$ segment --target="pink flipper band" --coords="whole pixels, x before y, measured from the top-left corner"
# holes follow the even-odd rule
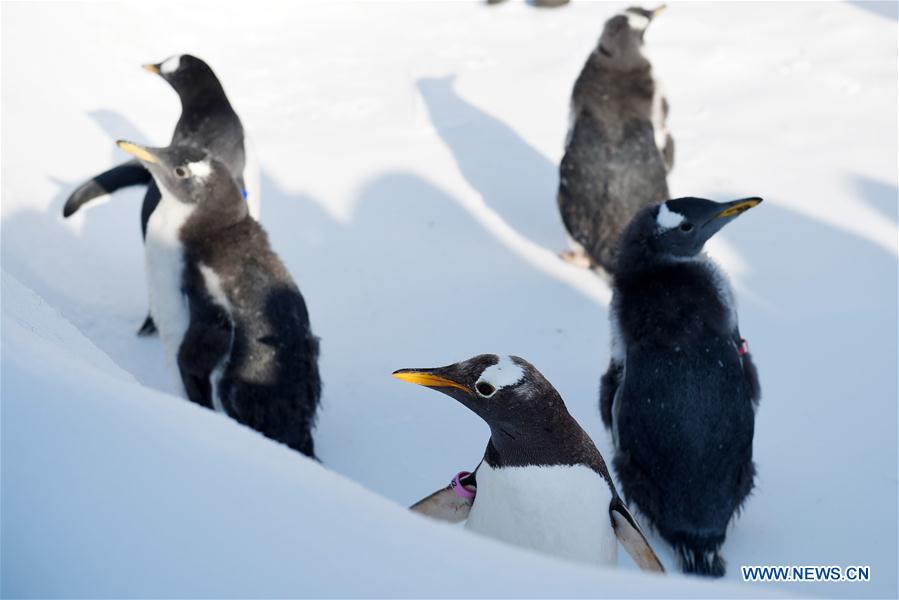
[[[741,343],[738,349],[738,353],[741,357],[748,353],[749,351],[749,346],[747,341],[745,338],[741,338]]]
[[[469,476],[471,473],[463,471],[456,474],[450,485],[453,489],[456,495],[464,499],[471,500],[475,498],[476,492],[469,491],[461,482],[461,478]]]

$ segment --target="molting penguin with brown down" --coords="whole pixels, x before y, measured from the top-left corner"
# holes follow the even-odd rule
[[[241,122],[231,105],[220,82],[208,64],[193,55],[174,55],[161,63],[144,65],[144,69],[158,75],[171,85],[178,95],[181,103],[182,111],[173,133],[171,146],[189,145],[200,148],[225,165],[240,187],[247,201],[250,214],[258,220],[260,205],[259,172]],[[159,190],[149,173],[139,161],[131,160],[94,177],[77,188],[64,204],[63,215],[69,217],[90,201],[125,187],[140,185],[147,185],[141,211],[141,231],[145,238],[148,220],[160,201]],[[151,335],[157,330],[149,315],[139,330],[140,335]]]
[[[651,11],[631,7],[607,21],[597,46],[590,55],[574,86],[571,101],[570,123],[564,155],[559,168],[559,186],[557,200],[562,219],[576,250],[561,254],[567,261],[612,273],[619,235],[641,207],[670,198],[665,178],[673,163],[673,140],[666,126],[668,105],[644,49],[644,38],[647,27],[662,10],[663,6]]]
[[[169,359],[189,400],[226,414],[240,422],[307,455],[314,456],[312,433],[321,390],[318,362],[319,343],[311,329],[305,300],[284,265],[271,249],[266,232],[250,215],[240,189],[226,165],[193,146],[144,147],[128,142],[119,142],[119,146],[136,157],[151,173],[162,195],[148,221],[145,246],[151,313],[157,325]]]
[[[466,529],[518,546],[570,560],[597,565],[617,564],[617,538],[636,562],[644,570],[664,571],[628,508],[619,497],[603,459],[592,440],[569,413],[560,395],[536,368],[520,357],[485,354],[446,367],[427,369],[404,369],[394,372],[394,377],[441,391],[473,411],[489,425],[491,433],[483,459],[473,474],[460,474],[448,488],[436,492],[413,506],[411,510],[453,523],[467,518]]]
[[[740,332],[733,294],[723,272],[701,252],[706,241],[739,215],[762,202],[759,197],[720,203],[698,198],[680,198],[642,209],[621,237],[610,314],[612,334],[611,361],[601,380],[600,407],[604,425],[611,430],[616,452],[613,463],[625,497],[675,549],[684,572],[721,577],[726,569],[720,550],[729,524],[752,491],[755,469],[752,459],[755,415],[760,393],[757,371]]]

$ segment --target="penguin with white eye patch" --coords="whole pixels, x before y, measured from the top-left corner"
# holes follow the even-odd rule
[[[428,369],[404,369],[394,372],[394,377],[441,391],[471,409],[489,425],[491,433],[483,460],[472,475],[457,477],[452,486],[429,495],[411,509],[435,518],[457,522],[467,518],[467,529],[516,545],[573,561],[598,565],[614,565],[617,561],[617,538],[642,569],[663,572],[662,566],[630,512],[617,493],[600,452],[569,412],[557,391],[530,363],[518,357],[487,354],[445,367]]]
[[[725,275],[701,252],[706,241],[734,218],[762,202],[762,198],[749,198],[723,203],[697,198],[680,198],[643,209],[621,237],[610,314],[613,335],[610,366],[601,381],[600,406],[603,423],[611,429],[616,449],[613,464],[626,497],[676,550],[684,572],[719,577],[725,573],[725,562],[719,553],[729,524],[752,490],[755,468],[752,459],[755,411],[760,395],[758,375],[745,341],[741,338],[733,295]]]
[[[565,144],[565,152],[559,167],[558,206],[563,223],[576,250],[560,254],[568,262],[612,273],[615,263],[615,253],[619,236],[636,213],[646,205],[670,198],[666,177],[673,165],[674,143],[666,124],[669,105],[645,51],[644,39],[647,28],[664,9],[664,5],[653,10],[631,7],[609,19],[596,46],[589,56],[574,86],[571,99],[570,124]]]
[[[260,206],[259,171],[239,117],[233,109],[219,80],[206,62],[189,54],[174,55],[161,63],[143,65],[144,69],[161,77],[172,86],[181,100],[182,111],[172,136],[171,146],[193,146],[203,150],[224,164],[240,186],[252,217],[258,219]],[[110,194],[121,188],[138,185],[147,185],[141,211],[141,233],[146,237],[147,224],[160,199],[160,192],[150,174],[139,161],[131,160],[92,178],[80,186],[70,195],[63,208],[63,217],[69,217],[93,199]],[[153,335],[157,328],[149,315],[138,331],[138,335]]]
[[[250,216],[240,189],[226,166],[196,147],[149,148],[121,141],[118,146],[136,157],[151,173],[162,195],[148,222],[145,249],[151,311],[170,361],[177,371],[187,397],[194,402],[223,413],[273,439],[307,455],[314,456],[312,433],[321,390],[318,362],[319,342],[312,332],[305,300],[279,257],[271,250],[265,230]]]

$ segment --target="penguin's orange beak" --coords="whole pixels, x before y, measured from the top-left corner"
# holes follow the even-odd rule
[[[653,18],[657,17],[660,14],[667,8],[667,4],[662,4],[656,8],[651,11],[650,11]]]
[[[724,210],[717,214],[715,218],[723,218],[736,216],[756,206],[762,202],[762,198],[748,198],[748,199],[732,202]]]
[[[155,74],[159,75],[161,72],[159,66],[155,64],[145,64],[141,66],[143,69]]]
[[[411,383],[427,387],[434,387],[438,388],[443,387],[456,388],[466,392],[471,392],[468,388],[457,382],[447,378],[424,371],[407,369],[402,369],[392,373],[395,378]]]
[[[151,153],[148,149],[128,141],[120,140],[116,142],[120,148],[144,162],[154,164],[159,162],[156,156]]]

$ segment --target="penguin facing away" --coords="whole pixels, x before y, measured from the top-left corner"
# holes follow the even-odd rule
[[[136,157],[152,175],[162,195],[148,221],[145,242],[151,313],[159,330],[169,360],[176,369],[188,400],[226,414],[248,426],[307,455],[314,456],[312,433],[321,390],[318,362],[319,342],[312,332],[304,298],[278,256],[271,250],[265,230],[250,215],[240,190],[226,165],[194,146],[144,147],[121,141],[118,146]]]
[[[613,334],[610,366],[601,379],[600,406],[603,423],[611,429],[616,452],[613,462],[626,499],[640,511],[665,540],[673,546],[685,572],[719,577],[725,573],[725,563],[719,552],[727,534],[725,530],[752,490],[755,468],[752,459],[755,411],[760,397],[758,374],[740,331],[732,292],[724,274],[701,251],[706,240],[739,215],[763,201],[759,197],[720,203],[698,198],[680,198],[642,209],[622,236],[614,282],[610,316]]]
[[[402,369],[395,372],[394,377],[441,391],[476,413],[489,425],[491,433],[482,462],[473,473],[455,481],[456,486],[440,490],[413,506],[411,510],[456,523],[468,517],[465,528],[515,545],[578,562],[608,566],[617,562],[617,537],[642,569],[663,572],[662,566],[627,507],[619,497],[599,450],[569,412],[557,391],[531,364],[520,358],[485,354],[445,367],[429,369]],[[476,485],[476,497],[461,498],[455,490],[471,491]]]
[[[221,84],[211,68],[199,58],[186,54],[172,56],[161,63],[144,65],[143,68],[162,77],[178,94],[183,109],[172,136],[171,146],[193,145],[207,152],[214,158],[224,163],[246,196],[250,214],[258,220],[260,200],[258,165],[253,157],[240,120],[229,102]],[[63,217],[69,217],[93,199],[112,193],[120,188],[138,185],[147,185],[141,211],[141,231],[145,238],[148,220],[159,202],[160,193],[150,174],[139,161],[132,160],[117,166],[92,178],[80,186],[70,195],[63,208]],[[149,315],[137,333],[151,336],[157,330]]]
[[[620,234],[640,208],[669,198],[666,176],[673,164],[673,140],[666,126],[668,104],[644,49],[645,31],[654,18],[664,9],[664,5],[652,11],[631,7],[607,21],[597,46],[589,56],[574,86],[571,101],[570,124],[563,158],[560,164],[557,201],[562,219],[576,249],[561,255],[564,260],[586,267],[599,268],[611,274],[615,265],[615,252]]]

